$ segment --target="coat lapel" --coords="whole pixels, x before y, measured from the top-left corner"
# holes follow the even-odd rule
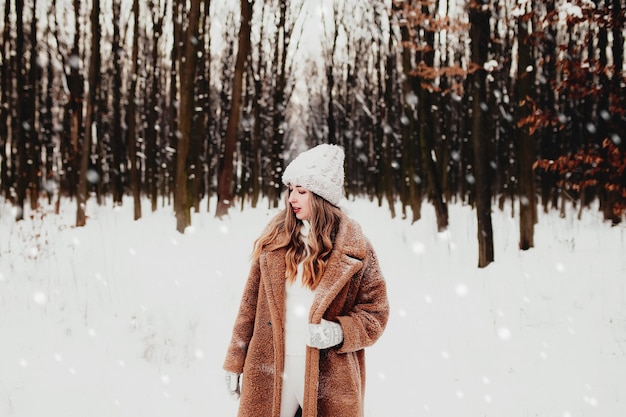
[[[327,309],[338,294],[349,282],[352,277],[359,271],[362,266],[362,260],[365,255],[365,242],[359,237],[363,235],[357,229],[359,226],[346,217],[341,223],[336,239],[333,251],[327,263],[327,267],[317,288],[316,293],[311,310],[309,319],[311,323],[319,323]]]
[[[328,266],[315,292],[315,296],[309,317],[309,321],[316,324],[321,322],[325,312],[341,290],[347,285],[354,274],[361,268],[362,263],[359,259],[352,258],[343,253],[334,253],[328,263]]]
[[[275,325],[281,326],[277,328],[284,329],[285,299],[285,272],[286,268],[285,255],[286,251],[283,249],[265,253],[265,260],[261,265],[261,276],[265,278],[262,284],[264,287],[271,311],[271,315]]]

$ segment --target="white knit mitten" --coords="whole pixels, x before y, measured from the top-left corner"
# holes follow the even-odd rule
[[[240,382],[240,378],[241,374],[227,371],[225,376],[225,380],[227,387],[228,391],[235,399],[239,399],[241,393]]]
[[[326,349],[338,345],[343,342],[343,331],[340,324],[322,319],[320,324],[309,324],[309,336],[307,341],[307,345],[319,349]]]

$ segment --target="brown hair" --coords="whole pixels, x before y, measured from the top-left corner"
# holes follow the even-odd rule
[[[296,279],[298,263],[303,262],[303,284],[313,290],[317,287],[325,269],[328,258],[333,248],[335,239],[343,214],[340,209],[316,194],[312,193],[310,202],[311,206],[311,216],[309,220],[311,226],[306,245],[300,238],[300,231],[303,226],[302,221],[296,218],[288,201],[288,193],[285,195],[285,208],[272,219],[259,238],[255,240],[252,256],[253,260],[257,261],[262,252],[266,250],[270,251],[283,248],[287,248],[286,257],[286,278],[290,283]]]

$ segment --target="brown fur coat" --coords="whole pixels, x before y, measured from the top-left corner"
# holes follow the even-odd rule
[[[374,250],[356,222],[344,216],[324,274],[316,292],[309,318],[310,323],[320,323],[322,318],[340,323],[344,333],[344,342],[338,346],[323,350],[307,347],[303,412],[302,417],[362,417],[365,382],[365,362],[364,349],[374,343],[381,335],[387,324],[389,309],[386,287]],[[244,291],[224,365],[225,370],[243,374],[242,389],[238,417],[279,417],[284,359],[285,281],[285,249],[265,253],[253,264]]]

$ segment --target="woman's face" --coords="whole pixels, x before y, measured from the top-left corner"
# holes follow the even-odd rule
[[[289,193],[288,202],[290,203],[292,210],[296,217],[300,220],[310,220],[311,212],[311,204],[310,204],[312,196],[311,192],[299,186],[289,186]]]

